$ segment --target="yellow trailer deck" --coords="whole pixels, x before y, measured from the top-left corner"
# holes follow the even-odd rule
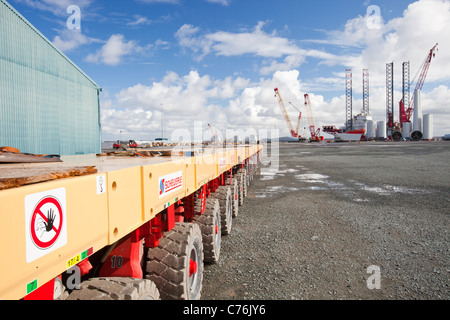
[[[81,266],[82,280],[105,275],[115,277],[117,270],[112,271],[101,265],[113,261],[113,268],[118,269],[127,264],[133,264],[133,246],[126,248],[124,256],[110,255],[127,241],[139,244],[139,264],[143,265],[142,260],[153,260],[141,257],[143,248],[151,250],[158,247],[160,239],[174,228],[174,223],[195,222],[208,209],[207,198],[213,197],[222,185],[233,192],[233,201],[239,196],[231,189],[239,181],[241,190],[248,179],[239,177],[243,169],[246,175],[251,175],[257,162],[257,157],[262,148],[259,144],[215,149],[208,148],[196,156],[147,157],[120,157],[112,156],[100,157],[95,155],[62,157],[62,163],[26,164],[0,164],[0,181],[12,179],[16,176],[32,176],[34,172],[55,172],[84,167],[97,169],[84,175],[72,177],[58,176],[51,180],[0,190],[0,232],[2,259],[0,266],[0,299],[47,298],[62,287],[70,293],[80,288],[69,290],[67,271],[77,265]],[[153,261],[146,261],[142,274],[124,271],[125,277],[134,278],[136,274],[146,282],[166,277],[162,275],[150,277]],[[197,274],[198,264],[204,262],[190,259],[188,283]],[[177,295],[170,292],[160,297],[187,299],[200,297],[183,294]],[[166,292],[162,284],[155,283],[158,290]],[[194,202],[200,206],[192,213]],[[62,298],[61,292],[50,297]],[[122,260],[119,266],[116,259],[120,256]],[[181,287],[191,285],[182,283]]]

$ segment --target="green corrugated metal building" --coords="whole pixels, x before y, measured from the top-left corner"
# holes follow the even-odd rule
[[[5,0],[0,0],[0,146],[8,146],[17,148],[24,153],[69,155],[99,153],[101,149],[101,136],[99,94],[101,90],[97,84],[92,80],[35,28]]]

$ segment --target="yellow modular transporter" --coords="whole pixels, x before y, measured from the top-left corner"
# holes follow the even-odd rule
[[[238,210],[246,193],[246,188],[254,173],[262,147],[258,144],[223,148],[207,148],[193,155],[189,152],[172,153],[171,157],[71,156],[62,158],[63,162],[32,164],[0,164],[0,238],[3,260],[0,266],[0,299],[79,299],[83,300],[110,299],[199,299],[201,295],[204,262],[215,263],[220,257],[221,236],[231,231],[233,217],[238,216]]]

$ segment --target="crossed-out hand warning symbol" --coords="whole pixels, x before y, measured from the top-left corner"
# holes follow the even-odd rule
[[[57,199],[52,197],[46,197],[39,202],[34,210],[31,220],[31,234],[34,244],[39,248],[46,249],[52,246],[58,238],[60,234],[63,221],[63,211],[61,205]]]
[[[65,188],[61,188],[28,195],[25,198],[25,215],[26,237],[26,258],[28,263],[40,258],[58,249],[67,244],[67,224],[66,201],[66,192]]]

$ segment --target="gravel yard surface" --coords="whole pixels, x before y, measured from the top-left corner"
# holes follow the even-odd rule
[[[231,234],[222,238],[221,256],[218,264],[205,265],[202,300],[335,300],[339,299],[390,300],[446,300],[450,298],[449,230],[450,208],[450,142],[406,142],[398,143],[368,142],[359,144],[281,144],[279,150],[279,163],[261,167],[251,184],[244,205],[239,208],[239,216],[234,220]],[[266,145],[269,152],[272,146]]]

